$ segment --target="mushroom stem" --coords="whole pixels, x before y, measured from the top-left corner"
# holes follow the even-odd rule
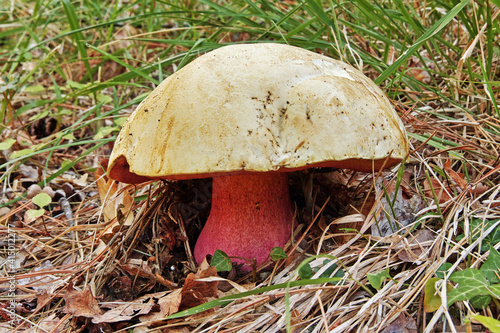
[[[212,254],[218,249],[223,251],[231,257],[240,257],[231,260],[238,263],[250,263],[254,258],[258,265],[265,260],[273,247],[283,247],[290,238],[292,231],[294,212],[290,198],[286,173],[269,172],[267,173],[221,176],[213,177],[212,204],[210,215],[197,241],[194,252],[195,258],[198,264],[202,262],[207,254]],[[251,269],[250,265],[246,265],[242,268],[247,271]]]

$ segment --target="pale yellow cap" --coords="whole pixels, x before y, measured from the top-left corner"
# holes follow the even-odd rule
[[[348,168],[364,171],[378,170],[386,160],[386,167],[399,163],[408,155],[408,141],[403,124],[386,96],[370,79],[348,64],[296,47],[280,44],[261,43],[225,46],[201,56],[162,82],[137,108],[129,118],[118,136],[110,160],[108,172],[111,178],[127,182],[139,182],[151,178],[183,179],[208,177],[220,174],[249,172],[288,171],[320,166]]]

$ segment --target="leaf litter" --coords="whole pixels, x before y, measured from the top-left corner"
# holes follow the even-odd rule
[[[290,190],[297,208],[301,241],[290,245],[285,250],[289,257],[275,261],[273,270],[242,275],[235,266],[227,272],[217,272],[207,265],[197,269],[189,252],[210,209],[210,181],[159,182],[133,187],[108,181],[104,174],[100,157],[109,156],[110,146],[101,145],[96,156],[82,156],[96,143],[70,145],[77,138],[93,137],[97,134],[90,124],[65,135],[57,135],[96,104],[91,98],[81,97],[77,104],[61,103],[44,116],[29,121],[43,110],[38,108],[16,119],[8,113],[1,139],[2,164],[18,159],[4,170],[0,216],[0,243],[8,250],[10,236],[15,232],[16,255],[12,261],[7,251],[0,253],[0,260],[6,268],[0,275],[0,289],[6,296],[13,277],[16,282],[14,317],[18,332],[128,331],[191,332],[233,331],[244,332],[278,332],[284,330],[314,332],[328,331],[439,332],[439,327],[478,331],[481,327],[461,321],[473,308],[467,293],[474,288],[490,295],[498,292],[488,287],[498,283],[498,256],[489,246],[498,248],[498,222],[500,218],[500,184],[498,150],[500,120],[484,111],[471,116],[464,108],[486,110],[488,103],[484,91],[464,82],[458,89],[470,96],[470,104],[460,106],[444,105],[430,92],[408,92],[410,98],[395,102],[410,135],[413,151],[403,170],[371,174],[354,173],[343,170],[327,170],[291,175]],[[78,89],[84,66],[83,60],[62,66],[74,84],[65,85],[59,73],[52,79],[70,92]],[[420,59],[411,58],[409,76],[424,83],[437,79]],[[40,189],[52,199],[41,208],[28,189],[44,180],[46,170],[57,175]],[[136,34],[131,27],[124,26],[114,47],[131,47],[128,37]],[[13,97],[10,104],[20,106],[40,93],[28,90]],[[0,332],[12,332],[7,311],[1,311]],[[106,76],[119,75],[125,70],[106,60]],[[109,139],[115,129],[112,121],[106,120],[102,136]],[[60,137],[61,149],[38,153]],[[417,107],[412,103],[421,94],[428,94],[428,103]],[[57,174],[63,164],[80,156],[80,160],[69,169]],[[440,266],[449,263],[449,276],[437,277]],[[499,316],[497,302],[488,306],[489,314]],[[94,67],[102,62],[92,51],[89,56]],[[7,310],[9,303],[6,297],[0,299],[0,308]],[[2,87],[2,93],[17,88],[10,82]],[[301,267],[310,267],[310,275],[300,277]],[[27,215],[26,211],[44,208],[40,215]],[[370,47],[360,36],[352,36],[362,45]],[[375,288],[370,281],[372,275],[379,276]],[[461,301],[448,304],[450,296]]]
[[[82,325],[85,317],[91,319],[85,326],[124,323],[135,326],[138,332],[142,326],[163,330],[185,327],[189,330],[209,331],[219,327],[243,332],[262,331],[278,331],[286,326],[287,312],[294,330],[320,331],[327,328],[336,333],[354,327],[371,326],[380,331],[399,329],[403,332],[414,332],[416,325],[428,324],[427,315],[416,307],[424,290],[425,282],[440,265],[455,257],[467,244],[467,236],[457,242],[452,235],[475,230],[467,216],[490,221],[498,216],[498,175],[483,176],[495,166],[484,161],[476,166],[482,190],[472,191],[462,174],[451,172],[451,159],[443,161],[434,149],[422,146],[405,166],[406,179],[397,191],[394,187],[394,174],[385,173],[385,194],[380,179],[373,179],[368,175],[337,171],[313,175],[318,181],[312,216],[305,213],[300,219],[311,222],[319,212],[322,220],[312,226],[285,266],[279,261],[275,273],[259,272],[252,290],[298,280],[294,268],[311,253],[329,253],[346,270],[342,285],[325,284],[286,288],[236,298],[232,303],[189,314],[182,318],[165,320],[168,316],[199,306],[230,293],[238,294],[244,287],[223,292],[217,288],[218,280],[210,282],[202,280],[217,273],[194,272],[184,246],[193,235],[194,225],[206,216],[209,199],[205,188],[209,182],[166,183],[146,185],[138,190],[111,182],[101,175],[95,176],[94,195],[72,205],[72,213],[80,221],[70,226],[61,206],[53,201],[43,215],[34,219],[26,218],[14,205],[2,218],[15,223],[18,240],[25,244],[22,259],[15,267],[24,271],[16,276],[18,285],[32,291],[18,298],[25,309],[20,312],[31,318],[52,308],[57,309],[58,300],[64,300],[64,307],[59,313],[43,316],[37,327],[61,330],[61,314],[69,314]],[[348,211],[334,197],[330,186],[322,185],[326,176],[348,178],[344,190],[352,200],[349,204],[355,212],[364,209],[365,214],[341,216]],[[339,244],[339,238],[318,226],[339,222],[361,224],[360,231],[344,230],[349,233],[347,243]],[[359,287],[367,284],[366,276],[389,268],[389,278],[380,282],[380,289],[375,294]],[[374,227],[390,220],[397,223],[386,228],[384,234],[373,234]],[[299,180],[292,178],[292,189],[297,197],[303,196]],[[191,201],[180,198],[194,188],[199,196]],[[324,260],[318,258],[309,263],[312,269],[323,268]],[[372,207],[361,207],[368,195],[375,196]],[[415,204],[409,200],[423,192],[422,202]],[[147,195],[149,200],[135,202],[133,195]],[[77,290],[70,283],[81,285],[85,281],[91,284]],[[184,237],[180,226],[185,221],[188,239]],[[443,308],[440,298],[431,309]],[[34,197],[18,203],[25,206],[33,201]],[[418,132],[418,126],[409,122],[414,134]],[[336,234],[343,240],[346,236],[341,229]],[[376,193],[368,193],[374,181]],[[435,180],[429,185],[426,172]],[[34,299],[36,305],[30,310],[28,304]],[[85,187],[72,181],[77,190]],[[29,329],[20,324],[18,331]],[[321,276],[317,271],[310,280]],[[326,198],[331,198],[322,211]],[[46,258],[41,266],[38,258]],[[76,239],[68,238],[72,231]],[[489,151],[477,152],[487,156]],[[438,206],[443,214],[436,214]],[[373,237],[366,233],[371,228]]]

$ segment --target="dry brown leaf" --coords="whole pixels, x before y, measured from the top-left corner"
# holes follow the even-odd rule
[[[111,220],[117,217],[118,208],[123,215],[128,217],[123,224],[128,225],[133,221],[133,214],[130,212],[134,201],[129,191],[122,189],[128,185],[121,183],[116,183],[115,181],[108,179],[104,175],[104,171],[98,168],[95,173],[96,183],[99,195],[102,205],[103,214],[106,222]]]
[[[403,250],[398,253],[399,259],[405,262],[420,262],[427,259],[427,255],[423,254],[430,248],[431,244],[435,239],[435,235],[429,229],[424,229],[419,231],[413,239],[409,238],[409,244],[404,242],[399,242],[397,248],[402,246]]]
[[[88,286],[82,291],[75,290],[72,284],[69,284],[64,295],[64,299],[66,304],[64,308],[64,313],[69,313],[75,316],[79,316],[91,318],[102,314],[103,313],[99,306],[90,289]]]
[[[415,57],[411,57],[408,62],[408,70],[407,74],[412,77],[413,77],[419,81],[425,83],[430,83],[431,81],[431,77],[429,73],[424,69],[422,68],[424,67],[423,63],[419,59]]]
[[[158,301],[158,303],[160,307],[160,312],[163,316],[167,316],[172,314],[178,312],[181,302],[181,297],[182,299],[181,293],[182,291],[183,290],[179,289],[162,298]]]
[[[444,203],[450,200],[451,199],[451,195],[449,194],[454,193],[449,188],[444,186],[441,182],[434,178],[432,178],[430,184],[427,179],[423,182],[425,192],[428,198],[433,198],[432,192],[432,188],[433,189],[439,202],[440,203]]]
[[[34,290],[38,292],[44,290],[48,293],[52,293],[55,289],[59,288],[64,282],[51,272],[54,267],[50,260],[45,260],[40,266],[36,267],[32,270],[33,275],[27,278],[19,279],[18,284],[26,287],[30,287]]]
[[[10,214],[11,209],[7,207],[4,207],[0,208],[0,217],[4,217],[3,216],[8,214],[9,212]]]
[[[477,185],[473,187],[470,191],[476,197],[480,195],[485,193],[488,189],[489,191],[489,187],[485,185],[482,183],[478,183]]]
[[[38,181],[38,177],[39,173],[38,168],[32,167],[28,165],[24,164],[20,164],[19,166],[19,170],[24,177],[25,178],[36,181]]]
[[[217,297],[218,293],[217,291],[218,281],[205,282],[203,281],[197,281],[197,279],[200,279],[213,276],[217,276],[217,270],[213,267],[208,267],[207,269],[199,271],[196,274],[190,273],[187,277],[181,292],[182,296],[182,300],[180,306],[181,310],[193,307],[204,303],[207,301],[206,297]]]
[[[451,179],[453,179],[462,190],[466,190],[468,186],[468,183],[464,178],[463,174],[455,172],[451,167],[451,162],[452,161],[448,160],[445,162],[444,169],[445,171]]]
[[[135,43],[134,40],[130,39],[130,37],[136,34],[137,34],[137,29],[132,26],[133,25],[127,24],[126,24],[117,31],[114,35],[115,42],[111,45],[116,49],[127,49]]]
[[[46,305],[51,298],[52,296],[52,294],[48,293],[47,290],[42,290],[38,292],[37,292],[36,296],[37,300],[37,306],[35,312],[36,312]]]
[[[52,314],[39,322],[32,332],[35,333],[43,333],[47,332],[56,333],[60,332],[63,327],[63,325],[59,325],[60,321],[57,317],[56,319],[56,314]]]
[[[73,183],[81,187],[89,186],[88,185],[88,174],[86,173],[79,178],[75,177],[75,180],[74,178]]]
[[[168,316],[179,311],[179,308],[181,303],[182,295],[181,296],[182,289],[178,289],[162,297],[158,300],[158,304],[160,308],[160,312],[150,313],[152,314],[142,315],[139,319],[143,322],[150,322],[155,323],[153,322],[159,321]]]
[[[158,283],[170,289],[174,289],[178,286],[176,284],[166,279],[157,273],[153,273],[151,269],[148,265],[146,261],[141,261],[140,266],[129,263],[121,265],[120,266],[123,270],[127,272],[131,276],[138,276]]]
[[[421,82],[425,83],[429,83],[431,80],[430,74],[425,70],[420,68],[411,68],[410,70],[409,68],[408,74],[416,79]]]
[[[115,192],[116,194],[117,187],[116,183],[110,180],[103,176],[105,172],[98,168],[95,172],[95,176],[97,188],[102,205],[102,209],[105,220],[108,221],[116,217],[116,212],[114,208],[114,204],[109,201],[105,202],[107,197],[111,197]]]
[[[404,315],[405,314],[400,314],[398,318],[381,332],[382,333],[416,333],[417,331],[417,326],[415,321],[413,318],[409,318]]]
[[[127,321],[131,320],[134,316],[144,315],[148,314],[152,309],[155,304],[155,299],[163,296],[168,292],[162,292],[143,296],[135,300],[125,303],[106,312],[101,315],[96,316],[91,319],[94,324],[106,323],[110,323],[123,321]]]

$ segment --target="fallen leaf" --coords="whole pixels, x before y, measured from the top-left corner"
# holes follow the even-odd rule
[[[157,273],[155,273],[156,278],[157,282],[170,289],[173,289],[177,287],[177,284],[174,283],[166,279],[159,274]]]
[[[414,222],[415,218],[415,213],[421,205],[421,198],[415,195],[408,198],[404,186],[400,186],[397,190],[395,182],[386,182],[383,178],[379,178],[375,184],[378,193],[383,193],[382,198],[374,203],[378,207],[374,210],[376,213],[376,221],[374,225],[371,229],[371,234],[376,237],[386,237],[395,233],[400,234],[402,229]]]
[[[158,301],[158,303],[160,307],[160,313],[165,317],[174,313],[178,312],[181,302],[182,294],[181,296],[182,289],[178,289],[173,292],[162,298]]]
[[[442,279],[436,278],[431,278],[426,282],[424,292],[424,311],[430,313],[428,312],[433,312],[437,310],[441,305],[442,301],[441,297],[438,292],[435,285],[437,282],[441,280]]]
[[[424,294],[424,312],[433,312],[439,309],[442,304],[442,300],[440,295],[436,288],[436,283],[439,281],[444,281],[439,278],[431,278],[425,283]],[[453,287],[449,282],[447,285],[447,292],[452,291]]]
[[[486,192],[486,191],[490,188],[482,183],[478,183],[477,185],[472,188],[471,188],[470,192],[474,194],[476,197]]]
[[[217,271],[214,267],[210,267],[206,269],[199,271],[195,274],[191,273],[187,276],[183,287],[182,292],[181,310],[193,307],[204,303],[207,301],[206,297],[217,297],[218,293],[217,289],[218,281],[205,282],[203,281],[197,281],[197,279],[200,279],[213,276],[217,276]]]
[[[409,68],[408,74],[416,79],[421,82],[426,83],[430,83],[431,79],[431,77],[429,73],[425,70],[420,68],[411,68],[410,70]]]
[[[208,267],[205,269],[200,269],[196,274],[190,273],[186,279],[182,289],[178,289],[159,299],[158,304],[160,308],[160,311],[146,315],[140,317],[141,322],[147,322],[151,324],[179,311],[193,307],[207,302],[209,298],[218,297],[218,280],[204,281],[199,281],[199,279],[204,279],[218,276],[215,267]]]
[[[64,311],[66,313],[68,313],[78,317],[80,316],[90,318],[92,318],[102,314],[103,313],[98,304],[96,300],[92,294],[90,289],[88,286],[82,291],[74,289],[72,284],[69,284],[64,295],[65,304]]]
[[[409,318],[404,315],[405,314],[400,314],[398,318],[392,323],[384,329],[381,333],[416,333],[417,331],[417,326],[415,321],[413,318]]]
[[[119,266],[130,275],[133,276],[137,276],[145,278],[152,280],[156,280],[156,277],[152,272],[150,268],[145,261],[141,261],[141,262],[140,266],[128,263]]]
[[[10,214],[11,209],[7,207],[4,207],[0,208],[0,217],[4,217],[3,216],[8,214],[9,212]]]
[[[293,309],[290,313],[290,319],[292,327],[294,327],[294,331],[292,332],[299,332],[303,330],[307,324],[307,321],[304,321],[304,314],[301,314],[297,309]]]
[[[424,69],[424,64],[418,58],[414,57],[410,57],[410,58],[407,65],[408,65],[408,70],[407,74],[412,77],[413,77],[419,81],[425,83],[430,83],[431,81],[431,77],[429,73]]]
[[[151,331],[147,326],[136,326],[136,328],[135,326],[131,332],[132,333],[147,333]]]
[[[121,222],[125,225],[130,225],[133,220],[132,205],[135,203],[128,189],[123,189],[129,185],[122,183],[118,183],[105,177],[105,172],[101,169],[97,169],[95,172],[95,177],[99,195],[102,205],[103,214],[106,222],[114,219],[118,217],[118,209],[123,216],[126,216],[126,220]],[[120,224],[117,220],[108,230],[112,230],[114,226]]]
[[[37,306],[35,310],[35,312],[38,312],[43,306],[47,305],[49,300],[52,298],[52,294],[50,294],[45,290],[41,290],[36,294],[37,302]]]
[[[31,180],[35,181],[39,181],[38,180],[39,173],[38,168],[29,166],[29,165],[24,164],[20,164],[19,166],[19,170],[24,177]]]
[[[152,314],[143,315],[139,318],[141,322],[149,322],[153,323],[161,320],[166,317],[179,311],[180,306],[182,298],[182,289],[178,289],[162,297],[158,300],[158,304],[160,308],[160,312],[150,313]]]
[[[441,182],[434,178],[431,178],[431,182],[429,183],[427,179],[423,181],[424,189],[424,193],[426,193],[426,196],[430,198],[434,199],[434,197],[432,193],[432,189],[434,192],[439,202],[440,203],[444,203],[448,201],[452,198],[451,195],[454,192],[448,187],[443,185]]]
[[[60,332],[64,325],[59,325],[60,321],[56,316],[56,314],[52,314],[44,319],[37,323],[37,325],[32,332],[35,333],[43,333],[47,332],[56,333]]]
[[[133,26],[129,24],[126,24],[118,30],[116,32],[114,35],[114,39],[115,41],[112,46],[117,48],[118,49],[127,49],[132,45],[134,45],[134,40],[129,38],[132,36],[137,34],[137,30]]]
[[[151,294],[143,296],[133,301],[127,302],[104,313],[100,315],[94,316],[92,319],[92,323],[96,324],[105,323],[110,323],[124,321],[130,321],[133,317],[148,314],[152,309],[155,304],[155,298],[161,297],[168,292],[161,292],[159,293]]]
[[[108,289],[111,292],[116,295],[120,295],[118,296],[125,301],[127,301],[131,300],[134,296],[134,292],[132,289],[132,281],[130,277],[121,275],[117,277],[110,281]]]
[[[88,178],[88,174],[86,173],[79,178],[74,177],[76,178],[73,181],[73,183],[81,187],[84,187],[88,185],[87,178]]]
[[[464,175],[456,172],[451,168],[451,161],[447,160],[444,165],[444,169],[450,178],[453,179],[462,190],[466,190],[468,186],[468,182],[464,179]]]
[[[427,251],[435,239],[435,235],[431,231],[427,229],[422,230],[418,231],[417,235],[412,238],[411,237],[397,244],[395,248],[403,248],[398,254],[399,259],[405,262],[409,262],[416,263],[421,262],[427,260]]]
[[[30,287],[34,290],[38,292],[44,290],[50,294],[56,289],[64,283],[63,281],[53,274],[51,274],[51,271],[54,267],[50,261],[46,260],[38,267],[36,267],[31,271],[36,274],[27,278],[19,279],[18,284],[26,287]]]

